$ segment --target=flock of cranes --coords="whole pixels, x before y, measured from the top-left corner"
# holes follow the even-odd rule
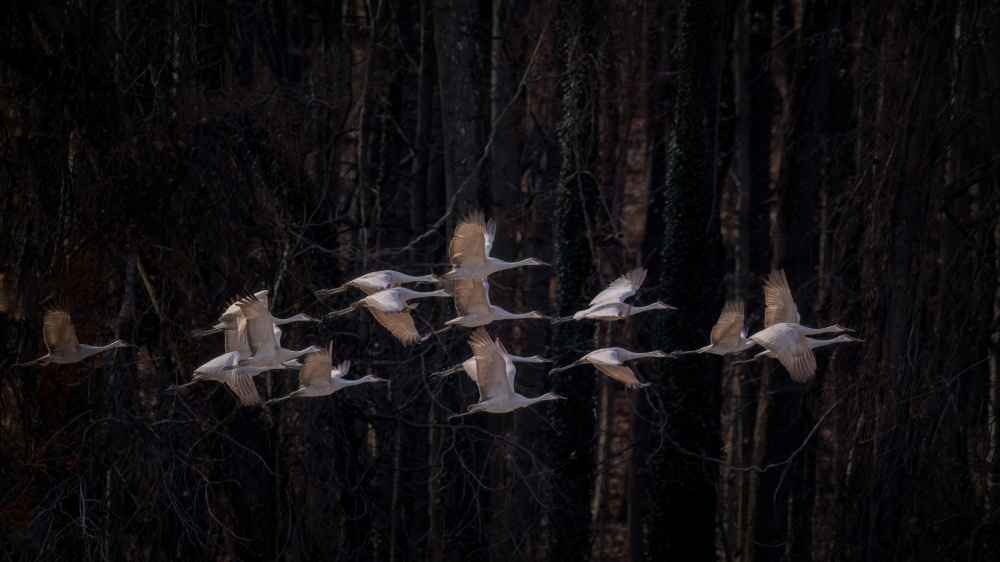
[[[550,361],[540,356],[522,357],[509,354],[500,339],[492,339],[483,327],[498,320],[550,318],[537,311],[514,314],[490,303],[488,275],[515,267],[549,265],[534,257],[511,263],[490,256],[496,232],[496,220],[485,221],[482,212],[473,212],[458,224],[448,249],[453,269],[444,275],[411,276],[393,271],[371,272],[333,289],[317,291],[316,296],[325,297],[357,288],[368,295],[344,309],[327,314],[326,318],[336,318],[366,308],[377,321],[405,345],[413,344],[456,326],[476,328],[469,340],[473,357],[435,376],[464,372],[478,385],[480,398],[464,415],[477,412],[503,413],[538,402],[563,398],[551,392],[530,399],[514,391],[515,362],[542,363]],[[346,378],[351,364],[347,359],[334,368],[332,342],[325,350],[314,345],[298,351],[281,347],[282,324],[321,321],[302,312],[289,318],[273,318],[268,307],[268,291],[242,291],[211,328],[191,333],[199,337],[224,332],[225,353],[196,368],[190,383],[168,388],[176,391],[206,379],[225,383],[245,406],[263,403],[252,377],[269,370],[299,369],[299,388],[288,395],[267,401],[274,404],[290,398],[325,396],[348,386],[387,381],[372,374],[352,380]],[[728,301],[710,335],[710,344],[699,349],[668,354],[658,350],[642,353],[615,347],[594,350],[570,365],[549,370],[550,374],[587,364],[632,389],[646,386],[626,363],[639,358],[669,358],[691,353],[735,355],[760,344],[765,350],[739,364],[765,357],[776,357],[796,382],[806,382],[815,374],[816,362],[812,349],[836,343],[864,341],[846,333],[831,339],[813,339],[812,335],[853,331],[837,324],[820,329],[801,326],[800,318],[783,271],[777,269],[765,281],[765,329],[748,336],[742,300]],[[551,319],[553,323],[587,320],[622,321],[644,311],[676,309],[661,301],[639,307],[625,301],[638,291],[647,273],[641,266],[621,276],[595,297],[586,308],[568,317]],[[69,314],[61,308],[50,308],[45,312],[43,333],[48,355],[20,365],[73,363],[109,349],[130,346],[121,339],[103,347],[79,344]],[[418,306],[411,299],[453,297],[458,317],[447,321],[443,329],[421,337],[410,313]],[[401,286],[406,283],[446,283],[455,285],[453,291],[446,289],[422,292]]]

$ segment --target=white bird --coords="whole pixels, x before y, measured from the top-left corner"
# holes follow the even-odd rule
[[[447,327],[455,326],[474,327],[486,325],[496,320],[521,319],[544,319],[548,317],[537,311],[517,314],[509,312],[490,303],[488,295],[489,285],[487,278],[461,278],[456,281],[455,288],[455,305],[459,316],[446,322]]]
[[[242,316],[242,312],[236,302],[234,301],[219,318],[216,325],[209,329],[192,331],[190,336],[197,337],[201,337],[222,331],[237,330],[238,319]],[[282,325],[293,322],[306,321],[319,322],[320,320],[312,317],[304,313],[300,313],[288,318],[273,318],[273,322],[277,325]],[[269,307],[267,298],[268,292],[266,289],[253,294],[264,303],[265,307]]]
[[[191,382],[181,385],[168,386],[167,391],[177,391],[204,380],[213,380],[226,384],[236,395],[241,404],[250,406],[263,403],[254,384],[252,378],[262,372],[272,370],[288,368],[295,369],[301,368],[302,364],[293,359],[278,367],[272,366],[259,367],[255,366],[239,366],[238,364],[241,358],[238,352],[232,351],[219,356],[200,366],[195,370]]]
[[[476,357],[474,356],[465,361],[456,365],[449,369],[441,372],[432,373],[431,376],[443,376],[459,372],[465,372],[471,380],[475,382],[478,380],[477,373],[477,368]],[[548,363],[552,361],[538,355],[527,357],[517,356],[509,353],[508,355],[512,362],[536,363]]]
[[[399,313],[407,310],[407,300],[432,297],[452,297],[451,293],[443,289],[429,292],[419,292],[403,287],[397,287],[372,294],[363,299],[357,301],[348,308],[328,314],[327,318],[343,315],[360,308],[376,309],[388,314]]]
[[[244,317],[238,320],[237,333],[243,337],[251,353],[247,356],[243,356],[238,363],[239,366],[272,366],[279,367],[285,362],[303,355],[322,350],[315,345],[300,351],[289,350],[280,346],[274,330],[275,326],[272,317],[265,304],[254,295],[247,292],[243,294],[237,302],[243,313]],[[235,367],[225,367],[230,370]]]
[[[480,395],[479,403],[470,405],[466,414],[454,414],[448,419],[481,411],[493,413],[505,413],[538,402],[550,400],[562,399],[562,397],[550,392],[534,398],[528,398],[514,391],[515,368],[510,357],[499,340],[493,342],[483,328],[479,328],[473,334],[469,341],[476,359],[477,383]]]
[[[449,254],[453,269],[444,275],[445,279],[484,278],[495,272],[522,266],[550,265],[535,258],[529,258],[516,262],[506,262],[490,256],[496,229],[496,221],[492,219],[485,223],[482,211],[474,211],[458,224],[449,246]]]
[[[674,357],[681,355],[693,353],[707,353],[719,355],[726,355],[739,353],[757,344],[747,337],[747,329],[745,325],[744,302],[740,300],[727,301],[717,322],[711,332],[709,345],[696,350],[686,351],[674,351],[670,355]]]
[[[848,334],[844,334],[830,339],[818,339],[807,337],[805,338],[810,349],[814,349],[837,343],[854,342],[864,342],[864,340]],[[776,357],[775,353],[769,350],[765,350],[753,356],[752,358],[740,361],[736,361],[732,363],[734,365],[752,362],[758,359],[765,357],[773,358]]]
[[[324,297],[346,291],[351,287],[355,287],[369,294],[397,287],[404,283],[422,282],[441,283],[440,278],[436,275],[412,276],[390,270],[384,270],[363,275],[344,284],[338,288],[320,290],[315,292],[316,297]]]
[[[580,359],[569,365],[550,370],[549,374],[564,371],[579,365],[588,363],[592,364],[600,371],[610,377],[623,383],[629,388],[647,387],[650,383],[639,383],[634,372],[628,367],[623,364],[629,361],[640,358],[657,358],[668,357],[666,353],[659,351],[640,353],[633,352],[617,347],[611,347],[597,350],[589,353]]]
[[[268,405],[296,397],[311,397],[326,396],[346,387],[373,382],[390,382],[370,374],[357,380],[347,380],[343,378],[349,371],[350,361],[344,361],[334,369],[332,365],[332,341],[327,350],[320,350],[307,356],[299,374],[299,388],[288,395],[284,397],[269,400]]]
[[[49,351],[46,355],[36,360],[15,365],[16,366],[26,366],[40,363],[44,366],[50,363],[63,364],[74,363],[101,352],[114,348],[134,346],[121,340],[117,340],[105,346],[92,346],[79,343],[69,314],[60,308],[52,307],[45,311],[43,323],[43,339]]]
[[[665,309],[677,309],[660,301],[646,306],[634,306],[623,301],[634,295],[645,279],[647,272],[644,268],[639,267],[621,276],[613,282],[590,302],[587,309],[576,312],[573,316],[553,319],[551,323],[561,323],[576,320],[590,319],[611,321],[624,320],[631,316],[648,310]]]
[[[752,340],[770,350],[789,372],[792,379],[797,382],[806,382],[815,374],[816,362],[806,336],[824,333],[853,331],[838,324],[824,328],[807,328],[798,323],[800,318],[783,270],[776,270],[765,281],[765,329],[750,336]]]

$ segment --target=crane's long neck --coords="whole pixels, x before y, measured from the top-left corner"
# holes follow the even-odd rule
[[[104,346],[92,346],[84,344],[79,344],[80,354],[80,359],[82,359],[108,350],[117,347],[116,343],[114,343]]]
[[[836,343],[840,343],[850,341],[847,335],[841,335],[834,338],[822,340],[807,337],[808,345],[813,349]]]
[[[523,266],[534,265],[537,263],[534,259],[530,258],[514,262],[508,262],[495,258],[489,258],[489,265],[488,267],[491,273]]]
[[[844,329],[838,325],[834,325],[823,328],[810,328],[802,326],[798,329],[799,333],[806,335],[813,335],[818,334],[840,332],[844,331]]]
[[[367,383],[379,382],[383,379],[379,379],[370,375],[365,376],[354,380],[348,380],[340,378],[339,377],[334,379],[339,387],[354,386]]]
[[[279,347],[276,351],[277,359],[277,363],[283,363],[315,351],[315,348],[309,348],[302,350],[294,351]]]
[[[446,297],[451,296],[445,289],[426,292],[410,291],[409,290],[409,294],[401,295],[404,301],[412,299],[432,297]]]
[[[398,279],[402,282],[407,283],[417,283],[421,282],[436,283],[440,283],[440,279],[433,275],[417,276],[412,276],[404,274],[400,274]]]
[[[528,405],[533,404],[539,402],[561,399],[561,397],[552,392],[550,392],[543,395],[533,398],[527,398],[522,396],[524,405]]]
[[[619,355],[619,359],[623,362],[628,361],[633,359],[644,358],[648,358],[663,357],[663,353],[659,351],[645,352],[641,353],[625,351],[620,351],[618,355]]]
[[[632,306],[629,314],[632,315],[646,311],[651,310],[664,308],[658,303],[653,303],[653,304],[641,306]]]
[[[495,319],[526,319],[537,318],[534,312],[522,313],[512,313],[496,306],[492,306],[492,309]]]
[[[273,323],[277,325],[281,325],[293,322],[309,320],[309,317],[303,313],[299,313],[292,317],[286,318],[278,318],[276,317],[272,318]]]

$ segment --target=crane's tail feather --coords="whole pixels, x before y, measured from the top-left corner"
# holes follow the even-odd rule
[[[328,289],[324,289],[315,291],[314,295],[317,297],[322,298],[341,293],[347,290],[347,286],[336,287],[338,288]]]

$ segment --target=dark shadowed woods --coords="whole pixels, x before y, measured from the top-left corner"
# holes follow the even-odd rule
[[[293,0],[36,2],[9,5],[0,21],[0,403],[0,558],[17,560],[773,560],[987,560],[1000,558],[1000,108],[1000,8],[988,1],[844,2],[813,0],[538,1],[300,2]],[[817,377],[801,385],[774,359],[743,364],[699,354],[635,364],[648,387],[630,390],[587,366],[547,376],[547,365],[520,365],[516,389],[529,397],[554,390],[567,399],[503,414],[447,418],[478,399],[475,383],[463,376],[429,377],[471,356],[465,328],[404,347],[366,313],[284,327],[285,347],[334,346],[334,358],[393,381],[270,406],[241,408],[232,393],[214,381],[167,393],[222,350],[221,335],[191,338],[191,330],[210,326],[240,289],[268,290],[275,316],[321,315],[349,304],[360,292],[317,298],[314,292],[381,268],[419,275],[448,271],[447,243],[458,220],[477,207],[501,222],[492,255],[511,261],[534,256],[553,265],[508,270],[491,277],[491,301],[509,310],[571,315],[620,274],[641,265],[650,271],[635,303],[664,300],[679,310],[650,312],[619,323],[504,321],[486,327],[516,355],[544,355],[560,367],[599,347],[670,351],[702,347],[727,297],[745,299],[751,333],[763,327],[763,277],[784,268],[805,326],[846,325],[865,341],[817,349]],[[75,364],[13,367],[45,354],[40,327],[45,306],[65,304],[82,342],[101,344],[120,338],[135,344]],[[413,315],[421,334],[440,328],[456,311],[445,299],[424,299]],[[271,371],[254,379],[263,397],[282,396],[298,386],[294,371]]]

